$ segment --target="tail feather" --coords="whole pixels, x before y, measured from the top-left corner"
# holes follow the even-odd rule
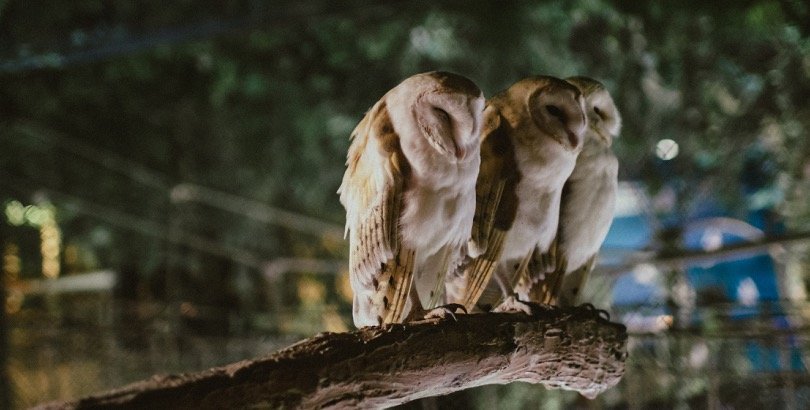
[[[385,270],[381,277],[387,280],[386,286],[380,288],[384,296],[383,310],[384,308],[383,323],[398,323],[402,322],[405,316],[405,307],[406,307],[413,280],[414,251],[410,250],[403,250],[397,257],[393,259],[386,265]]]
[[[498,229],[493,229],[489,240],[489,244],[485,253],[477,258],[475,260],[465,273],[468,279],[467,289],[461,303],[469,310],[473,309],[476,303],[484,291],[491,278],[502,250],[502,245],[506,232]]]

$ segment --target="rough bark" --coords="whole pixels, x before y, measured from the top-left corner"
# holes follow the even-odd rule
[[[439,395],[487,384],[503,384],[519,381],[576,391],[590,398],[617,384],[624,372],[627,336],[623,326],[608,321],[602,312],[586,305],[574,308],[534,308],[533,316],[520,313],[496,313],[459,315],[457,322],[451,319],[365,328],[349,333],[328,333],[320,334],[263,358],[240,362],[191,374],[158,376],[119,389],[74,401],[41,405],[42,409],[109,408],[291,408],[352,407],[373,408],[393,406],[424,397]]]

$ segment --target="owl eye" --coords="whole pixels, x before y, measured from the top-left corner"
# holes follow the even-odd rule
[[[435,114],[437,118],[441,121],[445,121],[449,123],[450,119],[450,117],[448,113],[444,110],[439,108],[433,107],[434,114]]]
[[[567,119],[567,117],[564,111],[562,111],[559,107],[552,105],[546,105],[545,108],[548,113],[558,119],[561,123],[565,124]]]
[[[593,110],[595,114],[597,114],[598,117],[603,120],[605,119],[605,115],[598,107],[594,106]]]

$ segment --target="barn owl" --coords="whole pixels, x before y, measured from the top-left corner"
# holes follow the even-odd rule
[[[524,269],[536,247],[547,251],[556,235],[562,186],[574,168],[576,158],[582,147],[582,140],[587,121],[584,111],[584,101],[580,91],[565,81],[550,76],[536,76],[519,81],[488,101],[484,114],[484,128],[481,138],[481,167],[476,186],[476,207],[470,243],[471,253],[481,253],[479,257],[466,261],[447,282],[447,293],[450,300],[471,309],[482,294],[494,271],[504,295],[511,295],[516,273]]]
[[[577,159],[574,169],[564,186],[561,201],[558,235],[553,253],[555,265],[553,271],[528,286],[529,299],[542,303],[553,303],[561,305],[573,305],[589,274],[593,268],[598,251],[608,232],[614,213],[617,189],[618,161],[611,149],[612,139],[619,134],[621,123],[620,115],[609,93],[601,83],[587,77],[573,77],[566,80],[578,88],[584,95],[589,123],[582,152]],[[539,279],[542,275],[535,275],[535,279]]]
[[[350,243],[350,280],[353,291],[353,319],[357,327],[403,322],[420,314],[455,312],[454,306],[432,309],[443,299],[445,274],[467,254],[475,206],[475,184],[480,162],[480,134],[485,101],[479,88],[466,77],[444,72],[429,72],[415,75],[405,80],[387,93],[370,109],[352,133],[345,174],[338,192],[347,215],[346,228]]]

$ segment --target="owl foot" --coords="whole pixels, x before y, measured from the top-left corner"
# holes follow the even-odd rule
[[[446,319],[449,317],[456,321],[458,320],[456,316],[457,312],[462,312],[467,315],[467,310],[462,304],[452,303],[427,310],[418,310],[411,314],[411,320],[440,319]]]
[[[536,304],[536,303],[520,301],[516,296],[512,295],[505,298],[505,300],[491,311],[497,313],[524,313],[532,316],[537,309],[543,309],[543,305]]]

